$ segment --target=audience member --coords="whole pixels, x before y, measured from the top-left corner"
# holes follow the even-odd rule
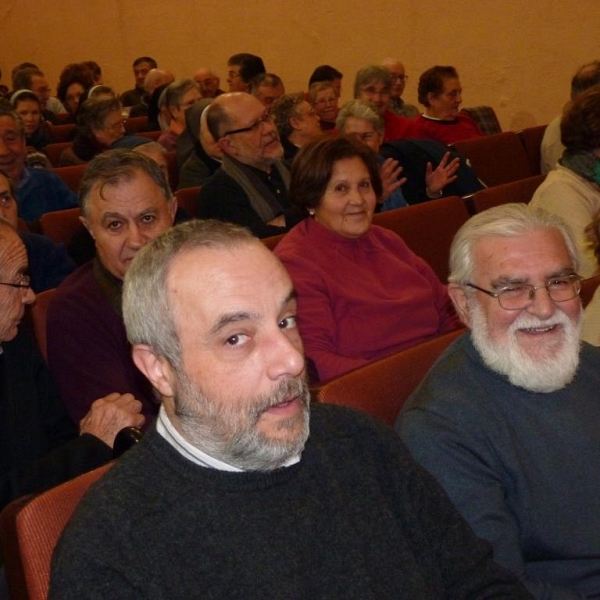
[[[332,66],[328,65],[321,65],[314,70],[309,79],[308,85],[309,89],[314,83],[322,83],[320,82],[330,83],[334,89],[338,101],[341,96],[343,74]]]
[[[403,207],[407,204],[400,186],[406,182],[406,178],[398,179],[403,170],[398,161],[391,158],[384,158],[380,153],[384,135],[384,122],[380,114],[376,112],[375,108],[359,100],[354,100],[342,107],[337,120],[337,128],[340,134],[356,136],[377,154],[383,189],[380,200],[382,211]],[[455,174],[459,166],[459,159],[450,160],[450,154],[446,153],[434,171],[431,161],[427,165],[425,177],[425,188],[429,197],[439,197],[445,186],[453,182],[456,178]]]
[[[586,229],[600,209],[600,84],[577,96],[565,109],[561,123],[561,137],[565,150],[556,168],[549,173],[544,181],[535,192],[530,205],[543,208],[563,218],[570,226],[581,254],[580,273],[585,278],[590,277],[599,271],[593,245],[587,234]]]
[[[13,76],[13,90],[27,89],[35,93],[39,98],[43,115],[45,119],[54,124],[58,124],[57,114],[65,113],[66,111],[59,100],[50,96],[51,88],[50,88],[43,72],[36,67],[27,67],[14,71]]]
[[[285,93],[284,85],[280,77],[271,73],[261,73],[252,80],[251,87],[251,94],[257,98],[266,108],[272,108],[273,104]]]
[[[152,58],[147,56],[143,56],[136,59],[133,63],[133,72],[135,80],[135,87],[123,93],[120,98],[122,105],[126,107],[141,104],[148,104],[149,96],[144,87],[145,78],[149,71],[158,67],[157,62]]]
[[[36,94],[28,90],[17,90],[10,96],[11,104],[14,110],[21,118],[25,134],[25,141],[27,146],[32,147],[39,151],[43,151],[50,141],[51,137],[51,130],[49,124],[43,120],[40,101]]]
[[[222,154],[207,129],[204,117],[207,108],[213,100],[212,98],[201,99],[185,113],[186,128],[179,138],[177,144],[177,164],[181,165],[178,182],[179,189],[201,186],[220,167]],[[213,151],[207,153],[201,139],[210,136],[211,148],[219,150],[218,155]]]
[[[483,136],[475,122],[469,115],[459,112],[459,108],[462,101],[462,89],[456,69],[451,66],[434,66],[423,73],[419,79],[418,90],[418,101],[425,106],[425,112],[414,119],[414,137],[434,139],[447,145],[459,141]]]
[[[222,165],[203,186],[199,196],[199,217],[204,218],[213,218],[246,226],[258,237],[266,237],[286,232],[299,221],[294,213],[288,198],[289,172],[282,163],[283,149],[270,112],[253,96],[243,93],[227,93],[216,98],[207,109],[207,124],[209,131],[223,153]]]
[[[388,70],[392,79],[391,94],[391,98],[388,107],[393,113],[409,118],[413,118],[419,115],[419,109],[413,105],[405,103],[402,97],[408,77],[405,73],[405,69],[403,63],[396,59],[392,58],[387,58],[382,61],[382,66]]]
[[[518,575],[536,598],[576,599],[597,597],[600,593],[600,563],[596,522],[600,511],[600,487],[589,469],[600,463],[600,438],[596,424],[600,418],[600,406],[598,402],[600,350],[580,342],[581,310],[577,249],[565,223],[553,214],[521,204],[508,204],[485,211],[471,218],[458,232],[451,249],[449,290],[459,315],[471,330],[448,348],[412,396],[398,421],[399,432],[413,454],[438,480],[477,534],[493,545],[495,559]]]
[[[170,84],[175,81],[174,75],[169,71],[157,68],[155,69],[151,69],[147,74],[144,80],[144,88],[147,94],[151,95],[157,87]]]
[[[124,315],[136,362],[161,395],[162,405],[157,425],[107,473],[82,501],[61,539],[53,557],[50,597],[66,600],[109,595],[121,598],[193,598],[199,596],[251,600],[260,598],[439,599],[527,598],[528,594],[511,575],[492,562],[488,546],[476,539],[431,477],[414,463],[394,433],[368,418],[338,406],[310,404],[300,338],[296,325],[296,301],[290,278],[273,254],[241,228],[214,222],[193,221],[173,229],[139,253],[127,275],[124,296]]]
[[[0,401],[3,416],[0,420],[0,509],[13,499],[22,495],[42,491],[103,464],[112,458],[112,447],[116,434],[124,427],[133,426],[140,427],[145,419],[139,414],[140,404],[129,395],[111,394],[92,403],[90,409],[76,427],[66,413],[44,363],[27,329],[20,325],[26,305],[33,303],[35,299],[27,273],[28,263],[25,247],[11,225],[0,218],[0,314],[1,372]]]
[[[371,224],[377,201],[383,191],[375,153],[363,144],[351,138],[340,137],[312,142],[302,149],[293,163],[290,193],[293,203],[311,215],[288,233],[275,248],[275,252],[290,273],[298,296],[300,329],[308,357],[314,362],[320,380],[329,379],[372,361],[392,354],[435,335],[455,329],[459,324],[446,290],[428,264],[413,253],[395,232]]]
[[[124,119],[121,113],[121,104],[117,98],[91,98],[82,103],[77,118],[77,132],[71,147],[65,149],[60,156],[60,166],[83,164],[88,162],[97,155],[111,148],[112,144],[125,135]]]
[[[563,115],[559,115],[552,120],[546,128],[541,144],[541,173],[546,174],[555,168],[565,149],[561,139],[560,122]],[[582,66],[573,77],[571,83],[571,101],[590,88],[600,84],[600,61],[592,61],[592,62]]]
[[[289,168],[298,150],[306,144],[322,135],[319,119],[314,108],[304,99],[304,93],[282,95],[274,105],[272,113],[284,151],[284,162]]]
[[[17,197],[19,216],[27,222],[32,222],[40,218],[44,213],[77,206],[77,197],[55,173],[42,169],[35,169],[25,166],[26,153],[27,155],[24,127],[20,117],[12,109],[0,106],[0,168],[8,174],[17,185]]]
[[[94,75],[91,69],[83,63],[71,63],[64,68],[60,75],[57,90],[57,96],[65,107],[70,116],[70,121],[74,123],[77,113],[81,98],[88,89],[95,85]]]
[[[128,117],[148,116],[148,131],[153,131],[161,129],[160,125],[156,121],[156,117],[158,113],[157,105],[159,96],[155,99],[154,91],[160,87],[162,92],[170,83],[175,81],[174,75],[170,71],[156,68],[149,71],[144,80],[144,88],[148,96],[148,104],[140,103],[130,107]]]
[[[252,80],[257,76],[266,72],[264,64],[261,57],[248,53],[241,53],[230,56],[227,64],[228,70],[227,82],[229,86],[229,92],[245,92],[250,93]]]
[[[186,125],[185,114],[187,110],[202,98],[198,85],[191,79],[182,79],[169,84],[165,92],[165,106],[171,118],[168,128],[164,130],[157,141],[168,151],[172,151],[176,149],[177,141],[180,135],[184,130]]]
[[[75,422],[87,411],[92,398],[112,392],[130,393],[142,403],[142,413],[150,417],[156,414],[157,408],[149,386],[132,362],[121,315],[121,290],[123,277],[138,250],[172,225],[176,208],[176,202],[160,169],[152,160],[140,154],[125,150],[112,150],[97,156],[88,166],[81,182],[79,194],[83,223],[95,241],[97,254],[95,259],[76,270],[57,289],[48,307],[47,322],[48,359],[50,370],[59,387],[63,401]]]
[[[392,78],[388,70],[381,66],[373,65],[362,68],[357,72],[354,85],[354,98],[374,105],[377,110],[384,120],[384,141],[414,137],[413,132],[413,121],[399,115],[394,114],[389,108],[391,97]]]
[[[92,73],[93,85],[99,85],[103,84],[102,74],[100,65],[96,61],[90,60],[88,61],[84,61],[80,64],[88,69]]]
[[[156,163],[163,175],[166,181],[169,182],[169,173],[167,157],[167,152],[164,147],[156,142],[150,141],[148,143],[137,146],[131,150],[148,157]]]
[[[64,245],[56,243],[48,237],[27,231],[19,231],[19,227],[15,185],[5,172],[0,170],[0,217],[8,222],[19,234],[26,248],[28,259],[30,286],[34,293],[40,293],[46,290],[56,288],[76,267],[74,261],[70,258]]]
[[[311,85],[309,91],[309,96],[312,107],[319,119],[319,123],[321,130],[326,131],[335,129],[335,124],[339,108],[338,105],[338,98],[331,83],[325,82],[318,82]]]
[[[210,68],[205,67],[201,67],[194,74],[193,78],[199,86],[201,94],[203,98],[215,98],[225,92],[219,88],[220,82],[220,78],[216,75],[213,72]]]

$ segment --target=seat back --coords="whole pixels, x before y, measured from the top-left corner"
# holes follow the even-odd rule
[[[282,234],[277,235],[266,238],[261,239],[262,243],[269,249],[273,251],[286,234],[282,232]]]
[[[138,133],[146,130],[148,122],[148,116],[140,116],[138,117],[133,117],[126,119],[124,127],[128,134],[138,134]]]
[[[87,164],[82,164],[80,165],[76,165],[54,168],[53,170],[66,184],[70,189],[76,193],[78,192],[80,182],[87,167]]]
[[[50,238],[59,243],[68,244],[76,230],[81,227],[81,223],[79,219],[81,212],[79,208],[74,208],[44,213],[40,219],[40,232]]]
[[[51,127],[50,134],[51,142],[53,143],[66,142],[72,140],[75,135],[76,125],[75,123],[67,123],[60,125],[54,125]]]
[[[194,187],[185,188],[175,191],[174,195],[177,200],[178,207],[182,208],[190,217],[197,218],[198,216],[198,200],[197,200],[201,187],[202,186],[196,186]]]
[[[35,303],[30,308],[30,313],[34,336],[40,353],[47,363],[47,329],[46,329],[48,305],[55,292],[55,288],[36,294]]]
[[[522,203],[529,203],[535,191],[544,180],[546,175],[538,175],[513,182],[489,188],[476,192],[468,201],[472,208],[472,212],[476,214],[493,207],[503,204],[515,202]]]
[[[530,167],[532,174],[541,174],[541,144],[547,125],[542,125],[524,129],[518,132],[519,136],[527,154]]]
[[[354,408],[380,419],[389,425],[393,425],[405,402],[421,381],[429,369],[449,344],[465,331],[464,328],[445,334],[385,358],[363,366],[328,382],[318,392],[316,398],[318,402],[338,404]]]
[[[177,154],[175,150],[166,152],[167,165],[169,185],[172,190],[176,190],[178,188],[179,174],[179,167],[177,161]]]
[[[53,167],[60,167],[60,157],[63,151],[71,146],[73,142],[67,141],[64,142],[52,143],[47,145],[44,150],[44,152],[48,158],[50,162]]]
[[[582,304],[583,308],[587,307],[593,297],[596,290],[600,284],[600,275],[599,275],[586,279],[581,282],[581,288],[580,297]]]
[[[87,489],[103,475],[113,464],[105,465],[32,498],[20,499],[8,505],[0,515],[0,538],[11,600],[46,600],[49,588],[51,559],[53,551],[64,528]]]
[[[451,146],[468,159],[473,170],[484,184],[489,187],[495,186],[535,175],[531,170],[528,157],[518,135],[514,132],[504,132],[498,134],[456,142]]]
[[[456,195],[395,210],[375,214],[373,220],[374,224],[393,230],[402,238],[413,252],[425,260],[432,268],[442,282],[446,282],[449,272],[449,258],[450,246],[456,232],[469,218],[469,213],[463,200]]]

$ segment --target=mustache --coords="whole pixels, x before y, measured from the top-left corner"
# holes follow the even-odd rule
[[[259,400],[253,407],[252,412],[252,417],[257,420],[267,410],[284,402],[297,398],[302,402],[305,406],[309,404],[310,397],[308,385],[305,378],[295,377],[297,378],[291,378],[281,382],[277,387],[275,391]]]

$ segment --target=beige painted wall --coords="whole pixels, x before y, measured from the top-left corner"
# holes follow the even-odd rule
[[[3,45],[0,61],[4,83],[8,83],[12,66],[26,60],[39,64],[55,88],[61,68],[69,62],[94,59],[102,65],[105,81],[120,91],[132,87],[131,64],[136,56],[149,54],[178,77],[189,76],[198,66],[211,65],[221,77],[224,89],[227,56],[244,51],[262,55],[268,70],[281,75],[289,92],[304,89],[313,67],[329,62],[345,74],[343,100],[350,99],[355,70],[390,55],[403,58],[409,75],[405,99],[415,103],[418,74],[434,64],[452,64],[460,71],[465,105],[490,104],[496,109],[504,129],[515,129],[549,122],[568,98],[570,77],[578,66],[600,56],[596,35],[600,21],[600,0],[580,0],[568,4],[561,0],[458,0],[452,3],[416,0],[332,0],[328,2],[309,0],[217,0],[79,0],[0,0],[0,35]]]

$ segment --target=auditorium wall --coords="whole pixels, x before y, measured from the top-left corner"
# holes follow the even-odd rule
[[[136,56],[151,55],[178,77],[190,76],[199,66],[213,66],[226,90],[226,57],[237,52],[251,52],[263,56],[268,70],[281,75],[289,92],[304,89],[312,69],[319,64],[330,63],[344,73],[343,101],[351,98],[354,73],[360,67],[392,55],[404,60],[409,77],[405,98],[416,104],[416,89],[419,73],[435,64],[452,64],[460,71],[465,106],[488,104],[496,109],[504,129],[518,129],[548,122],[561,108],[568,98],[570,78],[578,66],[600,56],[597,39],[600,11],[599,0],[580,0],[569,5],[560,0],[458,0],[452,3],[411,0],[331,0],[323,3],[312,0],[248,0],[180,0],[174,3],[155,0],[86,0],[78,3],[59,0],[1,0],[0,5],[0,34],[3,44],[0,60],[4,83],[9,85],[10,71],[17,62],[33,61],[44,70],[54,91],[61,69],[66,63],[92,59],[102,64],[105,82],[121,91],[132,87],[131,62]]]

